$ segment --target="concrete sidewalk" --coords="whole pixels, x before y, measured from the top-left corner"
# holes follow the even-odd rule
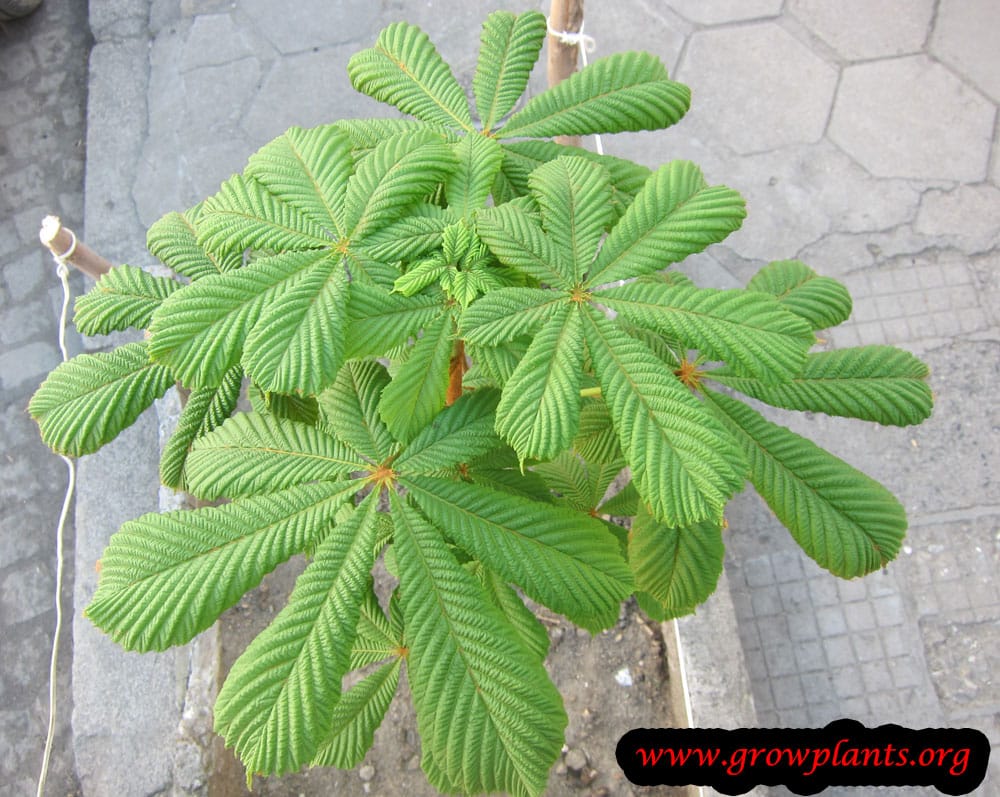
[[[936,402],[934,417],[918,428],[894,429],[809,414],[772,414],[885,484],[904,502],[912,525],[903,553],[886,571],[853,582],[838,581],[807,559],[757,496],[741,495],[728,510],[728,587],[698,617],[684,621],[696,700],[713,689],[704,664],[713,644],[706,617],[734,618],[759,726],[818,726],[843,715],[871,724],[971,726],[985,731],[995,748],[991,773],[976,794],[1000,796],[1000,683],[1000,499],[997,492],[1000,367],[1000,151],[996,124],[1000,89],[1000,7],[989,0],[669,0],[587,4],[587,31],[598,43],[592,58],[631,48],[654,51],[693,92],[692,111],[675,130],[605,138],[605,151],[655,166],[678,157],[701,164],[709,181],[730,184],[747,198],[749,215],[741,231],[683,266],[702,287],[739,287],[768,260],[798,258],[847,284],[856,302],[851,320],[826,335],[828,348],[884,343],[905,347],[930,363]],[[542,8],[545,4],[515,0],[368,3],[360,0],[301,0],[289,14],[262,0],[91,0],[85,219],[87,241],[109,259],[143,265],[145,230],[159,216],[210,195],[256,148],[288,127],[391,112],[350,89],[345,63],[390,21],[404,19],[423,26],[466,84],[472,75],[481,21],[490,10]],[[64,155],[83,134],[80,87],[70,92],[89,42],[80,18],[47,0],[39,16],[0,29],[0,268],[0,382],[3,388],[4,493],[0,514],[0,751],[0,774],[19,794],[31,792],[41,748],[50,611],[45,610],[53,572],[49,541],[61,488],[61,464],[46,456],[22,410],[40,377],[55,362],[53,288],[33,243],[37,218],[57,208],[72,223],[82,220],[79,165]],[[177,748],[177,725],[194,672],[188,650],[152,657],[125,656],[78,617],[95,583],[93,564],[117,524],[155,506],[156,424],[150,419],[83,464],[77,514],[73,727],[61,726],[59,763],[49,793],[91,795],[196,793],[205,790],[196,752]],[[40,79],[57,100],[41,115],[32,88]]]

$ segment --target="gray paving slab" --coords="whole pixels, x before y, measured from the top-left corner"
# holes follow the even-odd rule
[[[53,290],[58,291],[53,262],[38,249],[37,228],[44,213],[60,213],[70,225],[81,226],[84,159],[83,142],[87,52],[90,44],[83,4],[48,3],[30,17],[0,25],[0,396],[1,483],[0,488],[0,779],[0,791],[11,794],[34,794],[47,731],[49,658],[55,621],[55,531],[66,483],[66,467],[43,446],[26,411],[27,400],[49,369],[59,363]],[[62,796],[77,793],[70,720],[73,708],[71,682],[73,630],[67,618],[61,638],[57,683],[58,709],[54,747],[46,794]],[[72,610],[74,528],[71,521],[64,545],[70,560],[60,599],[68,619]],[[80,348],[71,331],[72,349]]]

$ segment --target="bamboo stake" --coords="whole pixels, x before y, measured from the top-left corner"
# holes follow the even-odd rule
[[[63,226],[58,216],[49,215],[43,219],[39,234],[40,241],[61,261],[67,262],[95,280],[111,270],[113,264],[96,253],[76,237],[73,231]]]
[[[554,86],[577,71],[578,53],[577,45],[566,44],[552,32],[579,33],[582,26],[584,13],[583,0],[552,0],[550,7],[547,64],[548,87]],[[557,136],[555,142],[566,145],[580,147],[580,136]]]

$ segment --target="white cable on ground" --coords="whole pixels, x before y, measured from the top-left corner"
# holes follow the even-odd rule
[[[57,563],[55,593],[56,620],[50,660],[49,683],[49,707],[48,728],[42,763],[36,791],[37,797],[43,797],[53,746],[57,713],[57,669],[59,648],[62,626],[62,606],[61,595],[64,567],[63,540],[65,527],[75,488],[76,474],[75,463],[71,458],[60,456],[68,468],[68,483],[56,532],[56,555]],[[69,359],[66,343],[66,332],[71,294],[69,283],[69,269],[65,262],[73,255],[77,245],[76,236],[70,231],[72,242],[69,248],[62,254],[52,254],[56,264],[56,270],[62,284],[63,298],[59,329],[59,345],[64,362]]]
[[[557,31],[552,28],[550,20],[546,18],[547,32],[565,45],[578,47],[583,67],[588,66],[588,54],[596,50],[596,39],[584,33],[585,22],[581,22],[580,32]],[[597,153],[603,155],[604,151],[600,135],[594,135],[595,145]]]

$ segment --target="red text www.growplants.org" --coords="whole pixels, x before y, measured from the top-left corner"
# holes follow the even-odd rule
[[[757,785],[784,785],[797,794],[814,794],[828,786],[903,785],[933,786],[947,794],[965,794],[978,786],[984,778],[990,752],[989,740],[980,732],[972,729],[909,729],[891,724],[869,729],[855,720],[838,720],[821,729],[635,729],[622,736],[615,754],[628,779],[639,785],[708,785],[725,794],[742,794]]]

